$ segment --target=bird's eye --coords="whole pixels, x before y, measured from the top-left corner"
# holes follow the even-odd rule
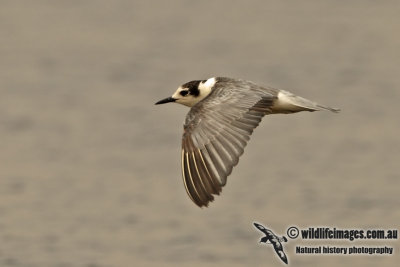
[[[184,90],[186,91],[181,91],[180,94],[182,96],[186,96],[188,93],[188,91]]]

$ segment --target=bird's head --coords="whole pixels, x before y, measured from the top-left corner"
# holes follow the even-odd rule
[[[260,243],[267,243],[269,241],[268,237],[264,236],[266,237],[262,237],[260,240]]]
[[[216,82],[216,78],[211,78],[207,80],[196,80],[188,82],[179,87],[176,91],[172,96],[159,101],[154,104],[162,104],[171,102],[175,102],[189,107],[193,106],[206,97],[211,91]]]

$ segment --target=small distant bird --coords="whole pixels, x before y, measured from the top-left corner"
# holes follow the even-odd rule
[[[283,90],[260,86],[252,82],[243,80],[223,77],[214,77],[206,80],[197,80],[186,83],[179,87],[173,95],[157,102],[156,105],[172,102],[182,104],[191,108],[186,117],[183,128],[181,162],[183,179],[186,190],[192,201],[200,207],[205,206],[214,199],[213,195],[219,195],[234,166],[238,164],[239,157],[243,154],[246,145],[253,131],[259,124],[264,115],[280,113],[293,113],[303,111],[311,111],[328,110],[336,113],[340,110],[321,105]]]
[[[281,260],[287,264],[288,264],[288,260],[286,255],[283,250],[283,246],[282,246],[281,242],[287,242],[287,238],[285,236],[281,237],[281,238],[277,236],[270,230],[266,228],[262,225],[257,223],[253,223],[256,228],[265,234],[265,236],[261,238],[260,243],[272,244],[274,248],[274,249]],[[269,241],[270,243],[267,242]]]

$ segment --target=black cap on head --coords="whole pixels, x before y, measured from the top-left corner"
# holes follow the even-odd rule
[[[195,97],[199,96],[200,92],[199,89],[199,85],[201,82],[205,82],[205,80],[195,80],[186,83],[181,86],[183,88],[188,88],[189,92],[189,94],[195,96]]]

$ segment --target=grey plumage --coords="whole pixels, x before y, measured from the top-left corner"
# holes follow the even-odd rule
[[[259,87],[252,83],[243,81],[234,83],[231,79],[219,78],[209,96],[192,107],[187,116],[184,125],[184,132],[182,140],[182,161],[184,182],[189,195],[197,205],[202,206],[213,200],[212,194],[218,194],[226,183],[227,176],[231,174],[233,168],[237,163],[254,129],[259,123],[264,115],[271,112],[270,108],[278,92],[272,89],[266,90]],[[190,160],[189,154],[201,160]]]
[[[192,107],[187,115],[184,124],[184,131],[182,139],[182,175],[186,190],[193,202],[199,206],[206,206],[214,199],[214,195],[218,195],[221,191],[233,169],[237,164],[252,133],[266,114],[281,113],[290,113],[302,111],[314,111],[324,109],[336,112],[338,110],[322,106],[316,103],[281,90],[260,86],[248,81],[218,77],[213,80],[212,86],[206,96],[202,95],[201,89],[198,94],[204,98],[198,102],[191,103],[187,101],[182,103]],[[205,90],[208,79],[197,83],[186,83]],[[186,90],[183,85],[173,96],[179,97],[178,91]],[[174,101],[169,98],[158,102],[162,103]],[[189,93],[196,90],[188,88]]]

